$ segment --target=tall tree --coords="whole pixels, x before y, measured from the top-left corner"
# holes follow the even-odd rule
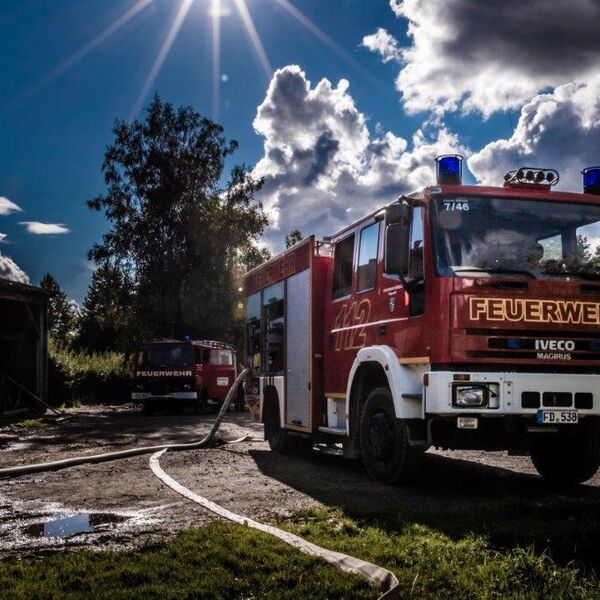
[[[66,294],[60,287],[56,279],[48,272],[40,281],[40,287],[46,291],[49,299],[48,304],[48,328],[50,333],[57,343],[64,345],[71,342],[76,332],[78,317],[78,313],[74,305],[68,299]]]
[[[290,233],[286,235],[285,242],[286,249],[292,247],[303,239],[303,235],[301,231],[297,229],[293,229]]]
[[[136,321],[131,309],[133,300],[131,283],[126,274],[109,262],[100,265],[93,274],[82,307],[79,331],[76,342],[78,346],[93,351],[119,350],[124,351],[130,350],[139,337],[136,327]]]
[[[135,294],[134,312],[146,336],[206,335],[230,330],[233,325],[233,268],[256,252],[256,242],[267,223],[267,218],[255,195],[263,183],[252,178],[245,166],[234,166],[226,184],[222,185],[225,160],[237,149],[237,143],[226,139],[220,126],[187,107],[175,108],[156,96],[148,108],[145,121],[115,122],[114,140],[107,150],[102,168],[107,188],[107,193],[87,202],[91,209],[104,211],[111,225],[100,244],[94,244],[89,256],[101,265],[110,262],[130,276]]]

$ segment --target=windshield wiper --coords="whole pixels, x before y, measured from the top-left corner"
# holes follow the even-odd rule
[[[490,267],[488,268],[460,266],[461,267],[452,267],[455,273],[472,272],[477,272],[489,274],[499,274],[518,275],[526,277],[532,279],[537,279],[536,275],[529,271],[525,270],[515,270],[507,269],[499,267]]]

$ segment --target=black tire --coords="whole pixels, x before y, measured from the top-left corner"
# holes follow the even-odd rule
[[[264,411],[264,420],[265,440],[268,441],[271,451],[282,454],[306,453],[312,449],[312,440],[309,438],[300,437],[292,435],[287,431],[281,428],[279,405],[277,399],[268,399],[266,403]]]
[[[386,483],[402,483],[411,481],[415,479],[422,461],[423,449],[409,444],[409,432],[406,423],[401,419],[396,418],[393,401],[390,391],[387,387],[380,387],[372,391],[367,398],[362,411],[360,425],[360,444],[363,462],[368,473],[372,477]]]
[[[537,471],[548,484],[558,487],[566,487],[582,483],[594,476],[600,466],[600,430],[597,423],[592,423],[573,432],[540,434],[531,438],[530,449],[531,459]]]

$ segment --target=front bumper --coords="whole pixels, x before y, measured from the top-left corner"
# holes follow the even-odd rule
[[[181,400],[196,400],[199,394],[195,391],[186,391],[184,392],[174,392],[158,395],[154,395],[148,392],[131,392],[131,400],[140,402],[158,399],[162,400],[166,399]]]
[[[591,415],[600,415],[600,375],[590,374],[561,374],[509,372],[430,371],[424,375],[427,385],[423,385],[424,415],[453,416],[470,415],[493,416],[534,416],[540,408],[547,409],[577,409],[580,416]],[[482,384],[491,387],[496,395],[492,403],[495,407],[459,407],[453,404],[453,388],[458,385],[470,385]],[[531,398],[536,398],[535,394],[539,394],[539,406],[531,405]],[[569,394],[571,399],[570,405],[566,405]],[[458,374],[464,379],[456,379]],[[583,404],[589,407],[582,408]]]

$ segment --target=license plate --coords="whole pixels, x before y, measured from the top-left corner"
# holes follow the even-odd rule
[[[226,377],[218,377],[217,380],[217,385],[220,386],[227,386],[229,383],[229,379]]]
[[[537,424],[578,424],[578,412],[575,410],[538,410],[536,420]]]

